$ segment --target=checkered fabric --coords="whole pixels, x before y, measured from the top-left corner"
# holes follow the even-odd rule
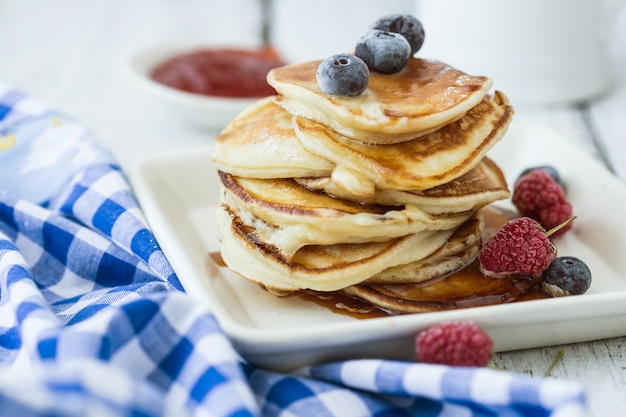
[[[186,295],[145,221],[122,171],[90,141],[90,135],[67,117],[57,114],[31,98],[0,84],[0,416],[332,416],[336,417],[379,416],[582,416],[586,414],[585,393],[579,384],[551,379],[542,379],[483,368],[462,368],[379,360],[355,360],[312,366],[286,375],[252,367],[239,357],[206,305]],[[70,126],[75,138],[53,158],[38,151],[50,129]],[[58,168],[64,183],[49,179]],[[86,161],[67,167],[68,155],[72,161]],[[28,160],[30,171],[21,169]]]

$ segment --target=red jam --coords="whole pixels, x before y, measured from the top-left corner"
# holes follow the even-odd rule
[[[285,64],[274,48],[268,47],[263,47],[258,49],[238,49],[232,48],[210,49],[203,49],[175,56],[163,62],[154,68],[151,74],[151,78],[160,83],[179,90],[197,94],[226,97],[238,97],[242,98],[261,97],[276,94],[275,90],[266,82],[266,75],[271,69]]]

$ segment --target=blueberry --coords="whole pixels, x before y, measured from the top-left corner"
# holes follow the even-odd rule
[[[582,294],[587,291],[591,284],[592,275],[589,268],[581,259],[571,256],[556,257],[547,269],[542,273],[543,288],[553,295],[577,295]]]
[[[316,76],[318,84],[324,93],[336,95],[349,96],[358,96],[366,90],[369,82],[369,71],[367,66],[361,58],[347,53],[340,53],[327,58],[317,68]]]
[[[413,56],[423,45],[425,34],[422,24],[416,17],[406,14],[394,14],[379,18],[372,27],[372,29],[377,29],[389,32],[398,33],[405,37],[409,43],[411,47],[410,55]]]
[[[401,34],[379,30],[370,30],[358,40],[355,49],[355,55],[361,58],[367,65],[370,71],[385,74],[393,74],[402,70],[406,65],[410,57],[410,46],[407,40]]]
[[[517,182],[521,177],[535,169],[541,169],[548,173],[555,181],[557,183],[563,188],[563,183],[560,174],[556,168],[552,166],[548,165],[542,165],[540,166],[535,166],[524,169],[517,178],[515,182]]]

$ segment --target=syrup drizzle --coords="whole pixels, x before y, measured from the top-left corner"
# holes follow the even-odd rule
[[[210,252],[209,255],[211,259],[212,259],[216,266],[221,267],[225,267],[227,266],[222,257],[221,252],[217,251],[213,252]]]

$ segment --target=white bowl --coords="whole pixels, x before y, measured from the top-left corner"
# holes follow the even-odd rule
[[[258,100],[258,98],[229,98],[189,93],[158,83],[150,78],[150,73],[153,68],[167,59],[176,55],[194,51],[203,48],[207,48],[211,46],[188,46],[160,46],[137,53],[128,61],[127,72],[133,82],[143,90],[168,107],[171,112],[186,121],[200,126],[215,129],[221,129],[244,109]]]

